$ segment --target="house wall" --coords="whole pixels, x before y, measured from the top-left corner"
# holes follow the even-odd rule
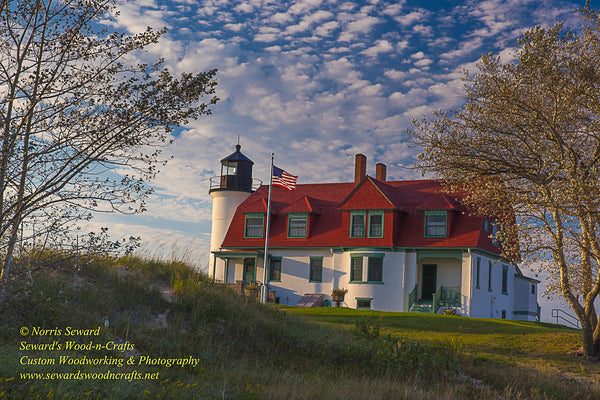
[[[472,282],[473,282],[472,277],[475,271],[473,263],[474,258],[470,252],[465,252],[462,257],[461,268],[462,266],[461,283],[461,306],[458,312],[462,315],[469,316],[471,312],[471,299],[473,287]]]
[[[514,319],[533,321],[537,320],[537,284],[525,278],[514,276],[515,292],[515,307],[514,311],[519,313],[514,315]],[[534,287],[534,293],[531,292],[532,284]],[[526,312],[529,314],[524,314]]]
[[[275,257],[281,257],[281,281],[270,281],[269,285],[282,304],[294,305],[306,294],[324,294],[326,299],[331,300],[331,290],[338,288],[349,289],[342,307],[357,308],[357,298],[371,299],[371,310],[407,312],[408,293],[418,284],[417,295],[421,296],[422,264],[437,264],[437,286],[461,286],[461,307],[457,310],[461,315],[484,318],[502,318],[502,310],[505,310],[507,319],[520,319],[535,320],[535,316],[515,316],[514,311],[537,311],[537,293],[531,294],[531,281],[515,276],[516,270],[515,266],[501,262],[485,254],[474,252],[463,252],[461,261],[451,257],[424,257],[417,262],[417,253],[413,251],[385,251],[374,249],[361,249],[350,251],[339,249],[324,248],[316,249],[273,250],[270,254]],[[382,282],[368,282],[368,260],[369,256],[383,256]],[[243,280],[243,259],[230,259],[227,280],[230,283]],[[323,257],[322,282],[310,282],[310,257]],[[363,258],[363,273],[361,282],[350,282],[351,259],[357,255]],[[263,260],[259,257],[256,268],[256,280],[263,281]],[[507,294],[502,293],[502,266],[507,266]],[[488,264],[492,261],[492,273],[491,290],[488,290]],[[479,288],[477,284],[476,269],[478,258],[480,263]],[[225,272],[217,268],[217,280]]]
[[[502,318],[502,312],[504,309],[506,319],[514,319],[515,303],[515,298],[518,297],[517,293],[522,289],[515,285],[515,277],[516,269],[514,265],[504,263],[497,259],[481,253],[472,252],[472,264],[473,272],[471,276],[472,294],[470,305],[470,316],[484,318]],[[502,293],[502,276],[503,266],[507,266],[507,288],[506,293]],[[480,267],[479,288],[477,285],[477,259],[480,259]],[[491,276],[491,288],[489,285],[489,262],[492,261]]]
[[[402,311],[407,312],[409,311],[408,306],[409,308],[408,302],[410,293],[414,288],[418,281],[417,278],[417,253],[413,251],[411,252],[404,252],[404,258],[405,270],[403,283],[404,287],[403,304]]]
[[[331,300],[331,293],[333,289],[340,288],[348,289],[343,306],[351,308],[357,308],[356,298],[372,298],[371,306],[372,310],[403,311],[405,293],[403,284],[404,280],[405,252],[385,252],[374,250],[344,251],[329,249],[299,250],[273,250],[270,254],[274,256],[282,257],[281,270],[281,281],[269,281],[270,288],[276,292],[276,297],[280,297],[280,303],[294,305],[306,294],[325,294],[326,299]],[[369,254],[381,255],[383,253],[382,283],[367,282],[368,266],[368,258]],[[358,254],[363,255],[363,271],[362,282],[350,282],[351,257]],[[322,282],[310,282],[310,257],[323,257],[323,267]],[[257,280],[262,280],[262,264],[257,269]],[[242,265],[238,265],[236,270],[242,271]],[[238,278],[241,279],[241,271]]]
[[[372,298],[371,309],[384,311],[403,311],[404,301],[404,288],[405,252],[385,252],[374,250],[372,251],[353,251],[345,252],[341,258],[340,269],[340,285],[348,290],[345,299],[346,306],[353,308],[357,308],[357,298]],[[375,283],[367,282],[368,266],[368,258],[370,254],[376,255],[384,253],[383,262],[383,278],[382,283]],[[350,283],[350,271],[352,255],[363,254],[363,278],[361,283]]]
[[[529,293],[528,289],[530,288],[530,283],[522,279],[514,278],[514,282],[516,291],[515,296],[515,311],[529,311]]]
[[[334,258],[330,249],[300,250],[274,250],[269,253],[274,257],[282,257],[281,264],[281,281],[275,281],[269,282],[269,287],[276,292],[276,297],[280,297],[280,304],[294,305],[306,294],[323,294],[330,295],[332,288],[332,281],[336,275],[334,271]],[[323,257],[323,265],[322,282],[310,282],[310,257]],[[261,277],[257,279],[262,281],[263,268],[261,264],[258,269]]]

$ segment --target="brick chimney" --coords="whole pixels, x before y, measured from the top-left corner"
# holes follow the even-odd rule
[[[367,159],[365,155],[361,154],[356,154],[355,159],[355,185],[358,185],[366,176],[366,169]]]
[[[377,163],[376,166],[376,179],[382,181],[386,181],[386,174],[387,168],[385,164],[381,163]]]

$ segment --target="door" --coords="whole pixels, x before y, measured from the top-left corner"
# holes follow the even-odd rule
[[[437,265],[433,264],[423,264],[422,267],[422,300],[432,300],[434,294],[436,290],[436,286]]]
[[[245,283],[249,283],[253,281],[255,281],[255,259],[244,259],[243,274],[243,280]]]

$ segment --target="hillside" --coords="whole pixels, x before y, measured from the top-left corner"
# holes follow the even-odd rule
[[[456,398],[489,399],[600,398],[600,368],[577,355],[578,332],[549,325],[492,320],[469,319],[452,316],[384,313],[328,308],[310,310],[258,305],[252,300],[237,297],[231,290],[215,284],[181,263],[146,262],[136,258],[68,259],[50,253],[35,260],[22,260],[0,316],[0,398],[115,399],[171,398],[176,399],[368,399],[452,399]]]

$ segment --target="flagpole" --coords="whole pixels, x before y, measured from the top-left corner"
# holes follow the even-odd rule
[[[266,226],[265,241],[264,256],[263,279],[263,289],[261,295],[261,303],[266,304],[267,302],[267,287],[268,289],[267,280],[268,252],[269,242],[270,223],[271,211],[271,199],[273,176],[274,154],[275,153],[271,153],[271,157],[270,176],[268,198],[267,211]]]

